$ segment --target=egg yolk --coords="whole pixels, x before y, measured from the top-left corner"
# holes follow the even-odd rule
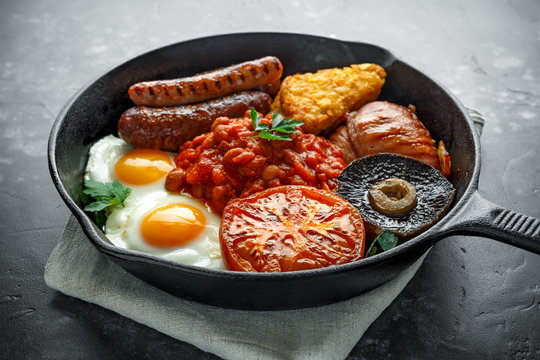
[[[115,172],[119,181],[125,184],[138,185],[142,185],[152,183],[165,176],[173,168],[171,159],[167,154],[161,151],[152,149],[136,149],[126,154],[118,160],[115,166]]]
[[[142,221],[141,228],[143,238],[149,244],[158,247],[173,247],[185,245],[198,236],[203,231],[206,221],[204,214],[198,208],[183,204],[171,204],[155,209],[146,215]]]

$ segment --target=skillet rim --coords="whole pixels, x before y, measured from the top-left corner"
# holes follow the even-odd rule
[[[62,199],[81,226],[86,236],[98,250],[108,256],[124,260],[160,266],[182,271],[196,275],[226,278],[233,280],[252,281],[282,281],[323,276],[330,276],[348,272],[361,268],[377,266],[416,248],[421,248],[425,242],[445,236],[445,225],[451,221],[469,202],[472,196],[477,190],[480,167],[480,144],[479,135],[475,130],[473,122],[465,108],[457,98],[445,87],[431,77],[405,62],[393,52],[380,46],[364,42],[338,39],[324,36],[287,32],[234,32],[231,33],[205,36],[187,40],[156,48],[125,60],[95,77],[78,90],[64,105],[57,116],[50,132],[48,143],[48,162],[50,175],[56,188]],[[58,134],[68,113],[78,98],[88,89],[102,78],[124,66],[129,62],[175,47],[194,42],[231,38],[256,36],[260,35],[278,37],[296,37],[317,39],[336,43],[347,47],[366,46],[378,49],[388,54],[392,60],[391,64],[398,62],[402,63],[440,88],[445,95],[454,103],[465,118],[468,127],[460,131],[467,131],[472,136],[474,147],[474,165],[470,180],[460,199],[454,203],[448,213],[432,227],[419,235],[390,250],[359,261],[323,268],[291,272],[273,273],[262,273],[242,272],[220,269],[212,269],[184,264],[164,259],[148,254],[120,248],[108,243],[103,233],[75,202],[61,181],[56,160]]]

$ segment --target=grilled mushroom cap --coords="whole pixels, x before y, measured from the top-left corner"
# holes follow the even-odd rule
[[[390,230],[402,240],[407,240],[426,230],[434,224],[447,212],[455,194],[455,190],[453,186],[441,173],[431,166],[411,158],[393,154],[382,153],[357,159],[350,164],[339,177],[338,195],[347,200],[359,210],[366,224],[366,229],[373,235],[377,235],[385,230]],[[369,189],[376,183],[390,178],[397,178],[405,180],[415,187],[417,199],[417,204],[409,213],[399,217],[385,215],[374,209],[371,205],[368,196]]]

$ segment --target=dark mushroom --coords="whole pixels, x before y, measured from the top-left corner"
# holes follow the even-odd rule
[[[347,200],[360,211],[366,224],[366,229],[373,237],[385,230],[390,230],[402,240],[407,240],[426,230],[438,221],[447,212],[455,194],[455,190],[452,184],[433,167],[417,160],[396,154],[382,153],[361,158],[354,161],[343,171],[339,178],[338,195]],[[404,180],[412,185],[416,193],[416,203],[407,207],[406,211],[399,212],[391,209],[385,212],[384,208],[377,210],[371,205],[369,193],[375,184],[393,178]],[[393,180],[388,183],[393,184],[397,187],[388,186],[384,187],[386,193],[381,194],[387,202],[396,202],[408,196],[403,183]]]

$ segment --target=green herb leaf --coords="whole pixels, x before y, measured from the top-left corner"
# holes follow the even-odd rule
[[[91,180],[85,180],[84,184],[85,186],[83,193],[92,197],[95,201],[85,206],[85,211],[94,213],[94,218],[98,226],[102,228],[105,224],[108,215],[114,206],[119,205],[124,206],[124,202],[131,192],[130,188],[124,186],[117,180],[111,183],[104,183]]]
[[[84,184],[86,188],[83,192],[88,195],[96,199],[103,197],[114,197],[112,190],[112,183],[104,183],[91,180],[84,180]]]
[[[253,136],[271,140],[280,140],[291,141],[290,137],[283,134],[289,134],[298,133],[298,130],[294,128],[303,125],[303,122],[284,117],[280,114],[272,113],[272,125],[271,129],[268,123],[261,123],[262,118],[261,118],[256,110],[252,107],[250,113],[254,129],[254,133],[257,132],[259,133]]]
[[[373,246],[378,242],[375,239],[371,244],[367,251],[366,250],[365,255],[366,259],[368,257],[376,254],[376,250],[377,248]]]
[[[393,248],[398,244],[398,238],[391,231],[387,230],[378,235],[372,243],[366,252],[365,258],[375,255],[377,252],[377,248],[375,246],[377,242],[383,251],[387,251]]]
[[[297,133],[298,131],[298,130],[291,126],[286,126],[274,129],[273,130],[275,131],[285,133]]]
[[[96,201],[91,203],[84,208],[85,211],[90,212],[97,212],[103,210],[108,207],[110,206],[110,200],[107,198],[103,198],[105,199],[100,199]]]
[[[377,252],[377,248],[375,247],[373,247],[366,256],[367,257],[369,257],[375,255]]]
[[[259,124],[257,128],[257,131],[264,131],[268,132],[270,130],[269,125],[270,124],[264,123],[260,124]]]
[[[379,242],[379,244],[383,250],[383,251],[387,251],[393,248],[397,245],[398,239],[391,231],[387,230],[380,234],[379,234],[375,240]]]
[[[121,184],[118,180],[114,180],[112,184],[112,192],[118,199],[122,205],[126,199],[131,193],[131,188],[126,187]]]
[[[261,120],[261,119],[258,113],[255,109],[256,108],[252,107],[250,112],[251,120],[252,118],[253,127],[256,131]]]
[[[272,113],[272,128],[277,128],[281,126],[281,123],[286,119],[280,114],[276,113]]]
[[[279,140],[292,141],[292,139],[285,135],[275,134],[271,133],[270,131],[264,130],[265,131],[261,131],[257,136],[258,137],[264,138],[270,140]]]

